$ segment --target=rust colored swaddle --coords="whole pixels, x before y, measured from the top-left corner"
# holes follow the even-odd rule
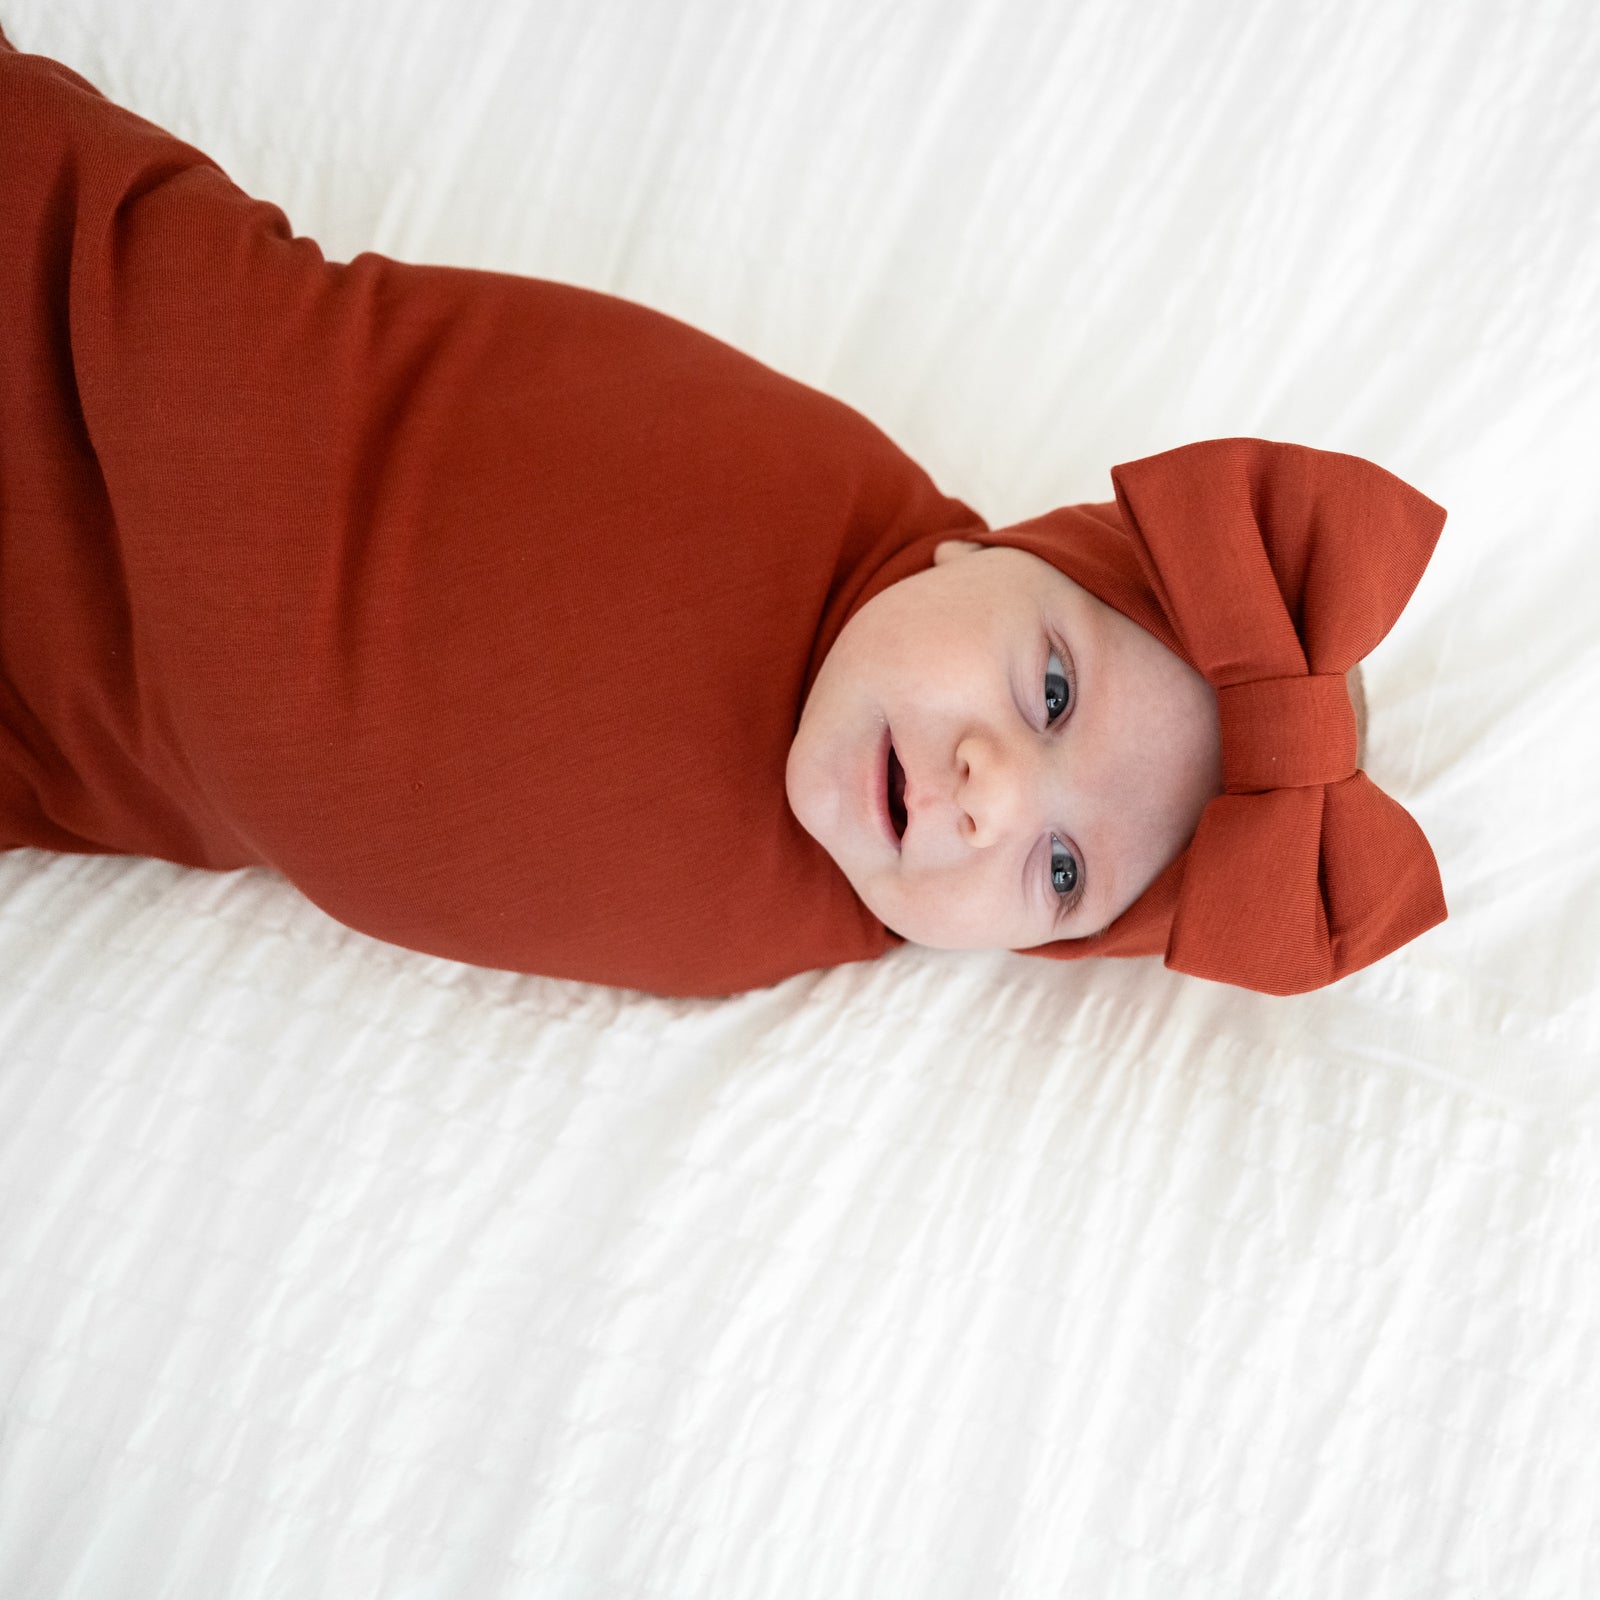
[[[783,767],[805,694],[825,653],[853,612],[955,535],[1030,547],[1159,635],[1217,683],[1214,640],[1186,627],[1143,538],[1142,481],[1169,524],[1186,485],[1223,487],[1214,455],[1118,480],[1118,506],[1073,508],[994,535],[862,415],[672,318],[611,296],[535,278],[398,263],[371,253],[334,265],[272,205],[248,198],[203,154],[108,101],[71,70],[0,44],[0,847],[142,854],[211,869],[269,865],[340,922],[394,944],[476,964],[683,994],[731,993],[818,966],[874,957],[896,943],[787,809]],[[1209,809],[1194,848],[1085,954],[1166,950],[1170,964],[1262,988],[1286,987],[1229,901],[1217,851],[1250,850],[1260,819],[1215,825]],[[1306,988],[1369,961],[1444,914],[1418,890],[1403,913],[1365,914],[1388,892],[1369,871],[1323,919],[1320,945],[1286,984]],[[1414,824],[1396,847],[1438,891],[1431,857]],[[1303,923],[1307,852],[1304,827],[1288,849]],[[1342,671],[1281,656],[1246,677]],[[1060,535],[1094,523],[1110,551]],[[1351,777],[1317,756],[1324,790]],[[1402,605],[1428,554],[1408,556]],[[1176,885],[1199,862],[1186,910]]]
[[[938,535],[983,526],[860,414],[680,322],[624,300],[549,281],[362,257],[333,265],[271,205],[248,198],[199,152],[110,102],[60,64],[0,49],[0,847],[144,854],[207,868],[268,864],[339,921],[395,944],[478,964],[671,992],[724,993],[884,951],[894,941],[787,810],[782,773],[810,666],[866,594],[927,562]]]

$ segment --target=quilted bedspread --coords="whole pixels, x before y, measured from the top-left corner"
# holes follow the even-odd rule
[[[433,961],[350,933],[265,870],[213,875],[137,859],[0,854],[0,1595],[6,1600],[1258,1600],[1285,1596],[1579,1600],[1600,1594],[1600,20],[1587,0],[921,0],[0,0],[6,33],[195,143],[339,260],[362,251],[556,277],[651,303],[860,408],[993,525],[1109,493],[1108,467],[1190,439],[1251,433],[1372,456],[1451,510],[1437,555],[1398,627],[1367,663],[1369,771],[1421,821],[1439,855],[1451,919],[1395,956],[1316,995],[1274,1000],[1170,974],[1154,961],[1072,964],[912,949],[724,1001],[674,1001]]]

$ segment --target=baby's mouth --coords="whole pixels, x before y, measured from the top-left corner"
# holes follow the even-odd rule
[[[907,815],[904,803],[905,774],[891,743],[888,754],[887,769],[888,811],[896,837],[903,838],[907,822]]]

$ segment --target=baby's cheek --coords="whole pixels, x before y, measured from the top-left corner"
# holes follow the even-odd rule
[[[904,893],[898,893],[891,877],[877,872],[855,876],[846,869],[846,875],[858,897],[870,912],[892,932],[913,943],[921,943],[914,929],[915,917],[907,915],[908,909]]]
[[[993,916],[985,914],[983,899],[969,883],[965,885],[943,878],[921,882],[891,881],[876,891],[870,886],[862,898],[885,925],[911,943],[942,949],[1004,948],[1004,930],[999,929]]]

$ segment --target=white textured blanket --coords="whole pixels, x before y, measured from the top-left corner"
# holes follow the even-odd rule
[[[559,277],[652,303],[859,407],[993,524],[1108,493],[1110,465],[1191,439],[1245,432],[1371,455],[1451,510],[1439,552],[1397,630],[1368,663],[1369,767],[1435,842],[1453,916],[1400,954],[1324,993],[1285,1001],[1223,990],[1143,962],[1073,965],[913,950],[720,1003],[670,1002],[434,962],[348,933],[266,872],[206,876],[147,861],[0,855],[0,1596],[15,1600],[1023,1600],[1278,1596],[1573,1600],[1600,1595],[1600,112],[1600,28],[1589,0],[1329,0],[1320,4],[829,0],[0,0],[6,32],[197,144],[340,259],[362,250]]]

